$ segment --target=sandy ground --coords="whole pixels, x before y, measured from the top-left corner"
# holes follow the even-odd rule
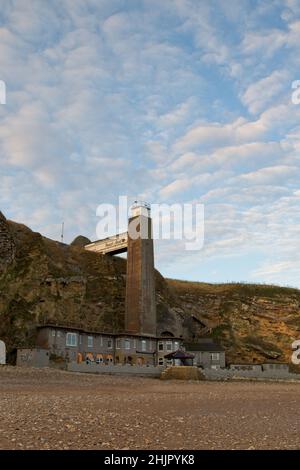
[[[286,383],[234,382],[196,382],[162,381],[157,379],[79,374],[47,369],[23,369],[12,367],[0,366],[0,449],[282,449],[300,449],[300,384]]]

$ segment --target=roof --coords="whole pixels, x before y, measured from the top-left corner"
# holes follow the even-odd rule
[[[164,357],[168,359],[193,359],[194,357],[194,355],[186,352],[179,349],[178,350],[165,355]]]
[[[76,326],[72,326],[71,324],[61,324],[48,322],[48,323],[37,325],[37,329],[49,328],[54,329],[59,329],[69,331],[76,331],[85,334],[97,335],[108,336],[117,338],[120,337],[124,337],[143,338],[157,340],[164,340],[168,339],[177,340],[181,340],[181,338],[175,336],[171,337],[159,336],[154,336],[136,333],[124,332],[110,332],[98,330],[91,330]]]
[[[48,323],[44,323],[46,324],[38,324],[37,329],[49,328],[54,329],[58,329],[70,331],[76,331],[87,334],[114,336],[116,336],[116,334],[107,332],[93,330],[83,329],[85,328],[64,324]]]
[[[212,340],[211,341],[194,343],[184,343],[184,346],[187,351],[191,351],[210,352],[225,352],[224,348],[217,343]]]

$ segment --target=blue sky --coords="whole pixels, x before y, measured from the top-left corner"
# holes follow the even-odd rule
[[[59,239],[61,222],[65,222],[66,242],[81,233],[95,239],[97,205],[104,203],[116,203],[120,194],[154,203],[205,203],[205,244],[200,252],[186,252],[179,241],[156,242],[156,266],[165,276],[213,282],[232,281],[266,282],[300,287],[299,263],[300,203],[300,106],[292,103],[292,81],[300,79],[300,0],[231,0],[225,1],[177,0],[26,0],[0,0],[0,77],[7,85],[7,105],[0,105],[0,208],[7,217],[26,224],[51,238]]]

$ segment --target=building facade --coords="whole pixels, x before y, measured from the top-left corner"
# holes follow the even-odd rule
[[[48,349],[36,348],[19,348],[17,351],[17,361],[15,365],[25,367],[49,367],[49,359],[50,353]]]
[[[197,341],[197,343],[185,343],[185,347],[186,351],[194,355],[193,365],[204,368],[210,368],[214,369],[225,368],[226,364],[225,357],[225,352],[223,348],[217,343],[210,338],[202,338]]]
[[[100,365],[111,364],[154,365],[167,365],[167,361],[163,358],[165,354],[176,350],[182,346],[182,342],[180,338],[168,337],[156,337],[145,335],[113,334],[89,331],[57,325],[43,325],[38,328],[37,338],[36,343],[37,347],[48,349],[52,359],[60,358],[67,362],[78,362],[87,361],[94,362]]]

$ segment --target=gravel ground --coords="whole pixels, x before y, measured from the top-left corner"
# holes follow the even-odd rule
[[[300,384],[288,383],[236,382],[196,382],[162,381],[150,378],[93,375],[72,373],[47,369],[23,369],[15,367],[0,366],[0,449],[183,449],[300,449]]]

